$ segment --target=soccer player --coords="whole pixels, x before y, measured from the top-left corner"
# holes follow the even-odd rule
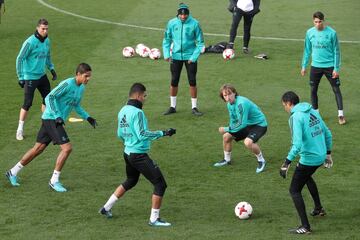
[[[198,21],[191,16],[187,5],[182,3],[179,6],[177,16],[169,21],[166,28],[163,41],[163,51],[164,59],[170,63],[171,78],[170,93],[170,108],[163,114],[166,115],[176,113],[176,104],[178,89],[178,85],[182,68],[185,65],[187,72],[188,81],[190,86],[190,90],[192,110],[192,114],[196,116],[201,116],[202,114],[197,107],[197,88],[196,84],[197,62],[201,52],[205,48],[204,43],[203,34]],[[172,55],[170,52],[171,44],[173,44],[172,51]]]
[[[123,156],[125,161],[127,179],[119,186],[100,210],[99,212],[109,218],[112,217],[111,209],[117,200],[122,197],[125,193],[137,184],[140,174],[144,175],[144,177],[154,185],[154,191],[152,197],[152,206],[149,224],[151,226],[167,227],[172,225],[170,223],[163,220],[159,217],[161,204],[167,185],[160,169],[152,159],[147,154],[150,149],[151,140],[152,141],[164,136],[171,136],[176,133],[176,130],[171,128],[164,131],[150,131],[148,128],[147,120],[142,109],[145,99],[147,95],[145,86],[140,83],[134,83],[131,87],[129,93],[129,99],[127,103],[120,111],[118,115],[118,126],[117,135],[123,142],[125,147]]]
[[[248,54],[249,52],[249,45],[251,34],[251,28],[254,16],[260,12],[260,0],[230,0],[230,4],[228,9],[233,15],[232,19],[232,23],[230,31],[230,38],[229,43],[227,47],[233,49],[235,40],[237,33],[237,28],[243,16],[244,18],[244,24],[243,47],[242,49],[243,53]]]
[[[68,117],[73,108],[83,119],[86,119],[94,128],[97,124],[96,120],[90,116],[80,105],[84,90],[91,77],[91,67],[85,63],[78,64],[76,71],[76,76],[63,81],[45,97],[46,107],[42,115],[42,124],[37,137],[35,145],[29,150],[27,152],[15,166],[5,173],[12,186],[16,187],[20,185],[17,179],[17,175],[22,168],[28,164],[35,158],[43,152],[51,141],[56,145],[60,145],[61,150],[57,158],[54,171],[49,183],[50,187],[57,192],[66,192],[67,190],[61,183],[59,179],[61,171],[66,161],[72,150],[72,146],[65,130],[64,126],[64,122]]]
[[[313,216],[323,216],[326,214],[324,209],[321,204],[317,186],[312,176],[319,167],[324,164],[326,168],[332,167],[333,163],[331,155],[332,143],[332,134],[321,117],[318,111],[314,110],[310,104],[305,102],[299,102],[299,98],[294,92],[290,91],[283,94],[282,99],[282,103],[286,112],[290,113],[289,123],[292,140],[292,145],[284,163],[280,169],[280,175],[284,178],[286,178],[288,170],[292,161],[300,154],[300,159],[293,175],[289,190],[296,209],[301,220],[301,226],[290,230],[290,233],[299,234],[307,234],[311,233],[310,225],[306,213],[304,201],[301,192],[305,184],[306,184],[313,199],[315,206],[314,210],[309,214]]]
[[[223,137],[223,141],[224,159],[214,164],[215,167],[225,166],[231,163],[232,140],[239,141],[244,139],[244,145],[257,157],[258,165],[256,169],[256,173],[261,173],[265,168],[266,162],[259,146],[256,142],[263,136],[264,136],[267,130],[267,122],[265,116],[257,105],[248,99],[242,96],[239,96],[235,88],[232,85],[226,84],[220,88],[220,97],[225,103],[226,101],[230,117],[229,126],[219,128],[219,132]]]
[[[51,60],[50,49],[50,40],[48,37],[48,21],[45,19],[40,19],[38,22],[35,33],[28,38],[23,44],[16,60],[16,69],[20,87],[24,89],[24,102],[19,114],[19,121],[16,136],[16,140],[23,140],[24,132],[24,123],[29,110],[32,105],[35,90],[38,89],[43,99],[42,108],[43,112],[45,108],[45,98],[50,91],[50,84],[46,74],[46,68],[49,69],[52,75],[52,80],[57,80],[57,75],[54,69],[54,65]]]
[[[310,76],[311,98],[311,102],[314,109],[318,111],[318,97],[317,92],[320,81],[323,75],[325,75],[329,82],[335,95],[338,111],[338,121],[341,126],[346,123],[343,110],[343,104],[342,95],[340,89],[340,81],[339,77],[340,63],[340,49],[336,31],[332,27],[324,25],[324,14],[321,12],[315,12],[313,15],[313,19],[314,27],[310,28],[306,33],[302,63],[301,75],[305,76],[306,72],[306,68],[311,54],[312,61],[311,65]]]

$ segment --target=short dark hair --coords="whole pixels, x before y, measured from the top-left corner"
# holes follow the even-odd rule
[[[131,87],[129,92],[129,96],[131,96],[135,93],[140,93],[140,94],[145,92],[146,91],[146,87],[141,83],[134,83]]]
[[[322,12],[318,11],[313,14],[313,19],[317,18],[321,20],[324,20],[324,14]]]
[[[289,91],[284,93],[281,100],[283,101],[281,102],[288,103],[292,103],[290,104],[295,105],[299,103],[300,101],[298,96],[295,92],[291,91]]]
[[[92,70],[89,64],[85,63],[81,63],[77,66],[76,70],[76,74],[78,73],[83,74],[87,72],[92,71]]]
[[[220,98],[225,101],[224,97],[223,96],[223,91],[230,91],[236,95],[234,96],[238,96],[237,89],[236,91],[235,87],[229,84],[225,84],[221,86],[219,93]]]
[[[42,18],[38,20],[38,22],[37,26],[44,25],[48,25],[48,21],[44,18]]]

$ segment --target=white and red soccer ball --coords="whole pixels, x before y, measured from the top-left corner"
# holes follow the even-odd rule
[[[252,206],[247,202],[243,201],[244,202],[239,202],[236,206],[234,210],[235,212],[235,214],[238,218],[243,220],[246,219],[250,218],[252,214],[253,210]]]
[[[222,54],[224,59],[226,60],[230,60],[234,58],[235,56],[235,51],[232,49],[226,49],[222,52],[224,53]]]
[[[155,60],[159,59],[161,57],[161,53],[159,49],[157,48],[152,48],[150,51],[149,58]]]
[[[149,57],[150,52],[150,48],[145,45],[141,43],[137,45],[135,50],[138,55],[145,58],[148,57]]]
[[[128,46],[124,48],[123,48],[122,52],[123,56],[127,58],[132,57],[135,55],[135,51],[132,47]]]

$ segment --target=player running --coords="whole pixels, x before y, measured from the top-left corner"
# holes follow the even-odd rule
[[[59,179],[61,171],[66,161],[72,150],[72,146],[64,128],[65,122],[73,108],[83,119],[86,119],[94,128],[97,124],[96,120],[90,116],[80,105],[84,90],[91,77],[91,67],[85,63],[78,64],[76,71],[76,76],[63,81],[47,95],[45,99],[46,105],[45,111],[42,115],[42,124],[38,134],[36,142],[33,148],[30,149],[13,168],[6,172],[6,175],[12,186],[16,187],[20,185],[18,182],[17,176],[21,169],[28,164],[35,158],[43,152],[51,141],[56,145],[60,145],[61,150],[57,158],[54,171],[49,183],[50,187],[57,192],[66,192],[67,190],[61,183]]]

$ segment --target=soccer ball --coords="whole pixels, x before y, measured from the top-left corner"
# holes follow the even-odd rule
[[[253,209],[251,205],[247,202],[239,202],[236,206],[234,210],[235,211],[235,215],[240,219],[242,219],[242,220],[250,218],[252,214]]]
[[[232,49],[226,49],[222,52],[224,53],[222,54],[224,59],[227,60],[233,59],[235,56],[235,51]]]
[[[145,58],[149,56],[150,52],[150,48],[143,44],[138,44],[136,47],[136,53],[142,57],[144,57]]]
[[[124,57],[128,58],[134,56],[135,52],[133,48],[129,46],[128,46],[124,48],[123,47],[122,53]]]
[[[140,50],[143,49],[143,48],[145,45],[141,43],[139,44],[137,44],[135,50],[136,54],[140,55]]]
[[[152,48],[150,51],[149,57],[154,60],[159,59],[161,57],[161,53],[159,49],[155,48]]]

